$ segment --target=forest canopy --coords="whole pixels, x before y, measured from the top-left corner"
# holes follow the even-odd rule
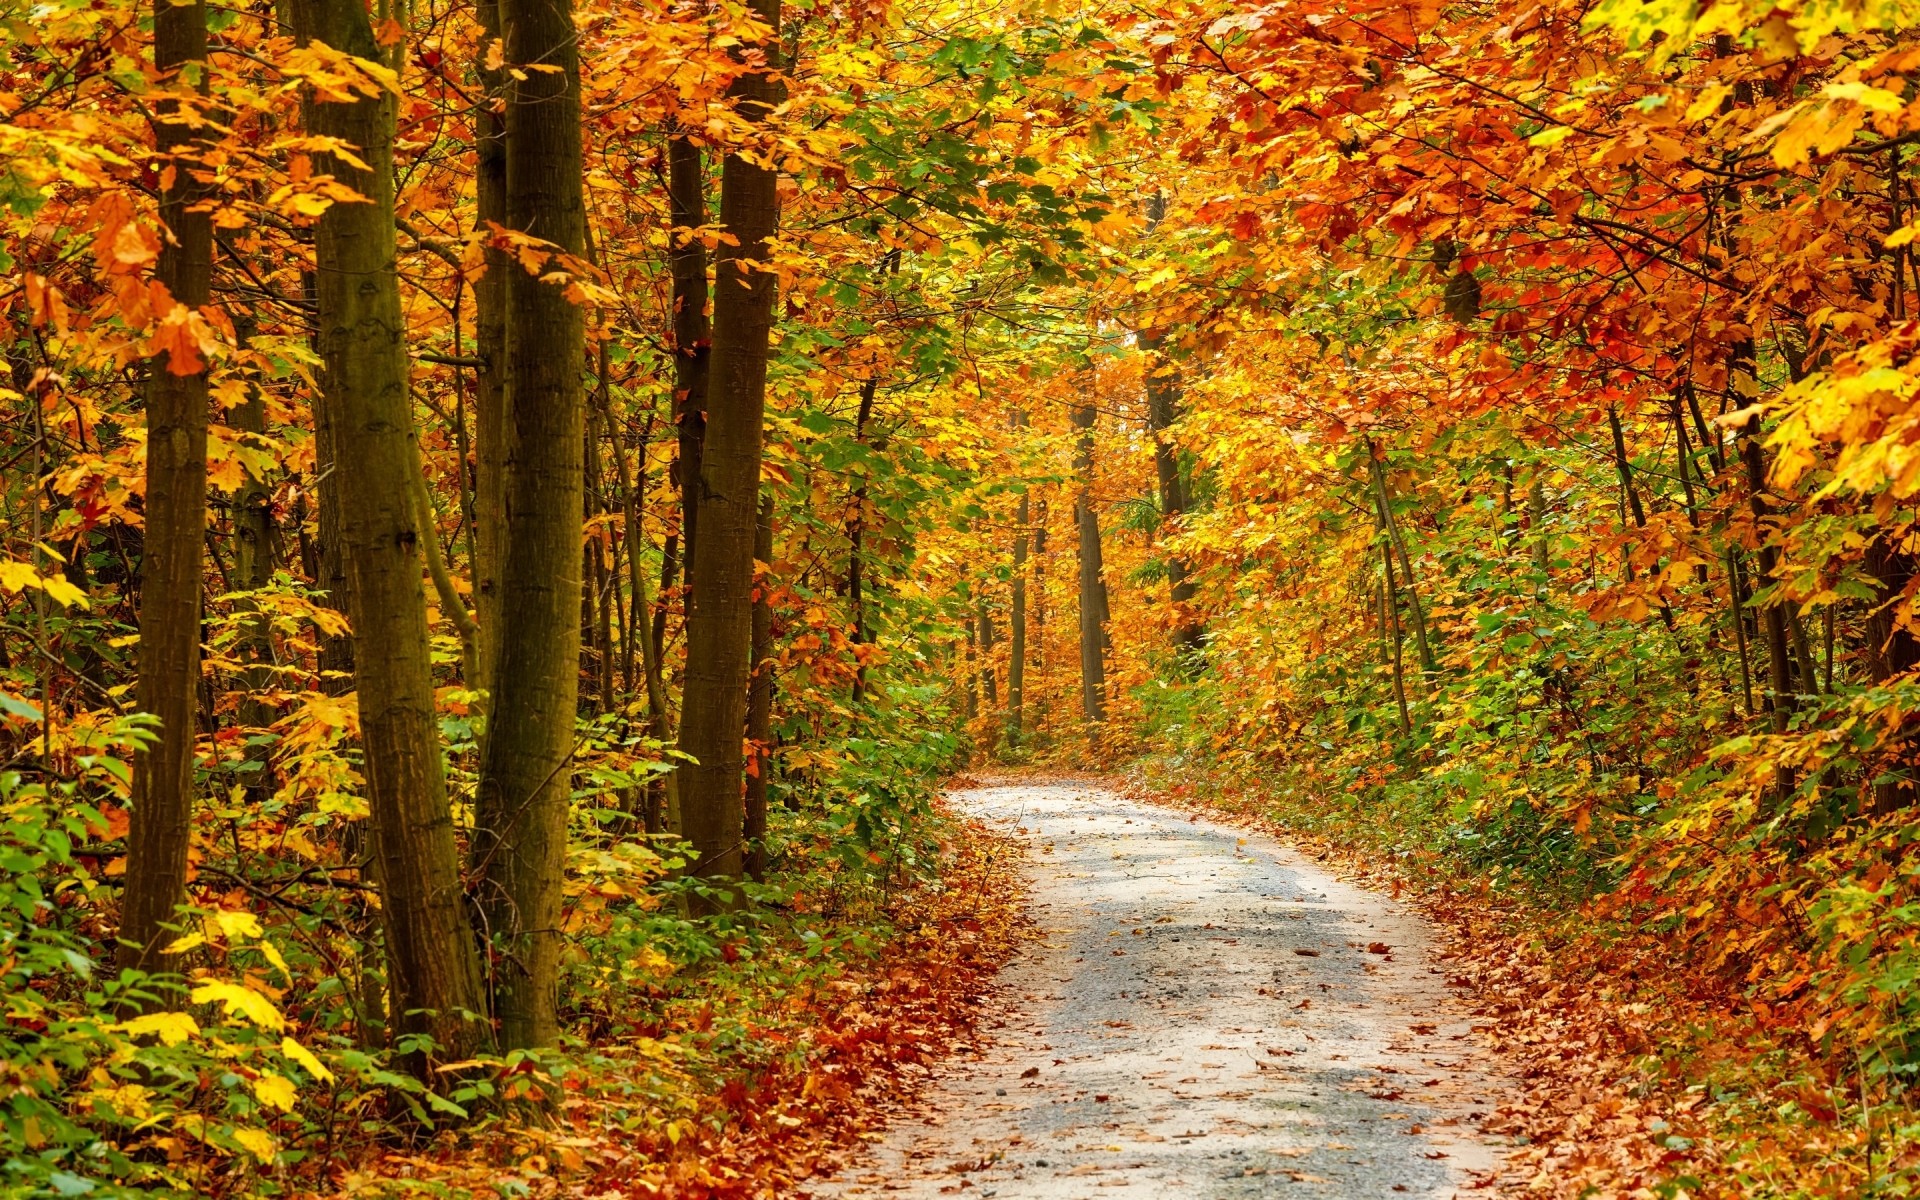
[[[1917,1059],[1920,493],[1920,168],[1920,17],[1907,4],[1352,0],[812,4],[809,0],[9,1],[0,8],[0,1014],[0,1185],[9,1195],[318,1195],[407,1169],[459,1172],[458,1137],[493,1139],[487,1158],[677,1194],[754,1194],[808,1170],[792,1139],[847,1125],[863,1054],[892,1061],[906,1022],[846,1017],[846,981],[909,959],[950,982],[964,893],[1000,878],[936,804],[954,770],[1150,762],[1170,777],[1257,780],[1305,824],[1668,947],[1677,972],[1759,1022],[1799,1116],[1832,1133],[1758,1194],[1832,1194],[1914,1169],[1899,1119]]]

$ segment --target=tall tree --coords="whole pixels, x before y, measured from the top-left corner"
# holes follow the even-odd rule
[[[772,657],[773,612],[771,603],[774,499],[770,494],[761,498],[756,528],[755,555],[760,571],[755,584],[751,628],[751,664],[746,735],[755,757],[746,781],[744,835],[748,844],[746,868],[755,880],[764,880],[769,860],[766,847],[769,773],[771,766],[772,717],[775,679]]]
[[[190,326],[210,299],[212,248],[211,214],[194,206],[204,192],[193,147],[198,120],[195,104],[175,95],[154,108],[154,139],[163,162],[160,214],[169,235],[160,250],[154,278],[173,303],[161,326],[172,334],[168,347],[149,359],[146,392],[147,433],[144,554],[140,579],[138,708],[159,720],[156,739],[134,756],[127,864],[120,927],[122,966],[153,969],[169,965],[160,945],[172,937],[163,928],[185,899],[194,791],[195,702],[199,695],[201,578],[206,521],[209,379]],[[205,2],[158,1],[154,15],[154,64],[164,86],[181,91],[203,86],[208,44]]]
[[[691,560],[687,652],[680,748],[695,761],[681,769],[684,833],[694,849],[693,873],[721,879],[739,878],[743,867],[743,731],[750,666],[754,536],[758,509],[766,377],[776,280],[767,266],[778,219],[777,175],[761,158],[736,152],[727,156],[722,171],[720,223],[728,238],[717,251],[708,407],[697,511],[697,536]],[[754,0],[754,13],[767,28],[763,38],[741,50],[751,66],[733,81],[727,94],[749,123],[764,124],[779,101],[778,62],[779,0]]]
[[[511,351],[506,310],[510,274],[517,269],[510,256],[493,244],[491,228],[506,225],[505,71],[487,66],[493,42],[501,37],[501,0],[477,0],[476,10],[483,34],[478,73],[487,92],[476,113],[475,162],[475,227],[488,239],[483,254],[484,271],[474,285],[476,347],[482,363],[476,378],[474,441],[474,560],[472,564],[472,589],[479,631],[476,678],[466,680],[469,687],[489,692],[493,689],[499,653],[503,569],[506,543],[505,466]]]
[[[1007,732],[1009,746],[1017,748],[1023,732],[1027,641],[1027,565],[1029,543],[1030,499],[1024,490],[1017,501],[1012,559],[1012,572],[1010,606]]]
[[[711,337],[706,249],[697,232],[707,221],[706,176],[702,149],[684,131],[676,131],[668,141],[668,187],[672,243],[669,253],[672,282],[675,412],[678,435],[678,477],[682,514],[680,542],[682,560],[691,564],[697,523],[706,417]]]
[[[1099,521],[1092,494],[1094,466],[1096,407],[1091,401],[1074,406],[1071,423],[1078,432],[1074,463],[1079,485],[1074,507],[1078,541],[1079,648],[1080,652],[1082,711],[1088,722],[1105,722],[1106,712],[1105,654],[1109,613]]]
[[[491,1039],[471,1017],[485,1010],[477,950],[467,913],[439,739],[423,573],[426,543],[437,536],[417,499],[418,452],[413,439],[406,335],[397,267],[393,158],[395,99],[370,78],[351,101],[309,100],[305,107],[308,132],[353,147],[352,154],[324,155],[314,164],[365,199],[329,206],[315,227],[316,314],[330,455],[336,475],[341,550],[348,576],[356,684],[388,961],[394,1032],[430,1035],[439,1052],[460,1059]],[[370,61],[385,57],[360,0],[292,0],[295,34]]]
[[[1160,504],[1159,522],[1162,530],[1176,530],[1190,503],[1178,450],[1168,432],[1178,416],[1180,381],[1178,370],[1165,350],[1164,334],[1153,330],[1140,336],[1140,346],[1146,357],[1148,413],[1148,431],[1152,438]],[[1170,554],[1166,558],[1170,587],[1169,596],[1175,619],[1175,644],[1196,666],[1205,643],[1205,627],[1193,617],[1188,608],[1197,590],[1188,563],[1182,555]]]
[[[508,360],[505,483],[506,534],[493,701],[478,793],[472,850],[479,904],[493,948],[493,1010],[503,1044],[513,1048],[551,1045],[557,1037],[558,927],[579,681],[583,500],[585,319],[556,276],[580,270],[586,242],[578,41],[570,0],[502,0],[505,61],[517,68],[505,109],[506,227],[545,243],[550,254],[540,274],[509,269],[507,290]]]

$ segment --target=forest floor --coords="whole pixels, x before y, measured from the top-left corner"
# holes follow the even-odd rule
[[[1275,1185],[1310,1184],[1298,1194],[1345,1198],[1464,1196],[1494,1184],[1511,1141],[1483,1128],[1519,1094],[1439,963],[1439,933],[1411,907],[1345,881],[1281,841],[1194,813],[1135,799],[1089,781],[1032,780],[956,791],[953,805],[1028,846],[1029,909],[1038,933],[1001,975],[1001,1012],[971,1053],[953,1058],[862,1153],[812,1194],[823,1197],[972,1195],[1045,1200],[1096,1196],[1232,1197],[1266,1195]]]

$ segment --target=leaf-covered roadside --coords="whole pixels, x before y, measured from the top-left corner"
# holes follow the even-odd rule
[[[726,946],[711,969],[664,981],[619,1013],[606,1013],[589,1054],[574,1060],[557,1117],[551,1124],[520,1124],[379,1156],[338,1177],[330,1194],[341,1196],[579,1196],[742,1197],[790,1195],[795,1184],[833,1165],[886,1108],[923,1078],[925,1068],[968,1039],[996,971],[1021,937],[1022,885],[1013,843],[974,821],[944,824],[936,875],[914,887],[864,898],[836,914],[841,897],[797,895],[787,915]]]
[[[1474,1030],[1524,1087],[1519,1099],[1490,1113],[1481,1129],[1515,1142],[1495,1193],[1567,1200],[1895,1195],[1916,1164],[1913,1111],[1863,1091],[1857,1063],[1823,1053],[1797,1017],[1750,998],[1743,979],[1703,968],[1657,923],[1638,922],[1632,895],[1609,894],[1571,905],[1564,887],[1507,877],[1444,847],[1445,822],[1408,819],[1406,810],[1362,803],[1321,804],[1282,776],[1259,777],[1225,767],[1160,757],[1141,760],[1126,777],[1126,791],[1280,835],[1319,861],[1414,904],[1443,935],[1447,984],[1460,990],[1480,1018]]]

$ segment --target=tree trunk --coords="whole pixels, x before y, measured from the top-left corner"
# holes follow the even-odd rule
[[[859,482],[853,490],[847,528],[849,547],[847,592],[853,625],[851,640],[855,647],[867,644],[871,638],[866,615],[864,581],[864,546],[865,512],[869,493],[868,479],[863,470]],[[870,378],[863,383],[855,424],[855,440],[863,446],[877,391],[877,379]],[[863,698],[865,687],[865,666],[856,664],[851,700],[857,703]]]
[[[550,1047],[557,1037],[559,921],[579,683],[582,544],[585,316],[560,287],[520,268],[508,271],[509,376],[507,386],[506,538],[494,697],[477,799],[473,854],[478,900],[492,944],[494,1013],[505,1048]],[[587,243],[577,34],[570,1],[504,0],[501,7],[507,62],[545,65],[510,88],[505,120],[507,225],[580,259]]]
[[[706,419],[711,340],[705,244],[692,234],[707,222],[703,156],[699,146],[678,133],[668,143],[670,221],[674,240],[670,250],[673,307],[673,341],[675,352],[675,417],[679,439],[678,479],[682,506],[681,540],[684,560],[691,564],[696,530]]]
[[[476,376],[474,438],[474,556],[472,590],[479,632],[476,677],[466,681],[469,688],[492,693],[497,672],[501,618],[501,580],[507,536],[505,499],[507,418],[511,369],[511,350],[507,320],[507,293],[511,274],[520,269],[508,254],[489,245],[483,252],[484,272],[474,284],[476,350],[485,364]],[[476,12],[482,28],[480,77],[488,100],[476,112],[475,169],[476,227],[483,231],[507,222],[506,195],[507,161],[503,118],[490,101],[504,97],[504,72],[485,68],[484,61],[491,43],[501,36],[501,0],[476,0]]]
[[[1029,497],[1022,491],[1017,504],[1015,537],[1013,547],[1013,577],[1011,582],[1007,727],[1009,745],[1017,748],[1023,731],[1027,626],[1026,601],[1030,508]]]
[[[120,928],[120,965],[147,970],[171,970],[172,960],[159,952],[175,936],[162,928],[185,900],[194,790],[195,701],[199,693],[201,580],[206,522],[206,468],[208,380],[204,364],[166,352],[149,361],[146,400],[145,540],[140,579],[138,709],[158,719],[157,739],[134,755],[127,859]],[[154,276],[176,305],[195,315],[210,299],[212,240],[210,214],[190,208],[204,190],[183,158],[173,160],[161,196],[161,217],[170,234],[161,248]],[[204,0],[155,4],[153,61],[165,86],[187,88],[196,75],[181,68],[206,62],[208,41]],[[163,159],[183,149],[195,136],[177,101],[162,101],[153,113],[156,148]]]
[[[1428,638],[1424,612],[1415,585],[1410,556],[1393,515],[1387,491],[1382,462],[1369,442],[1369,464],[1382,533],[1386,539],[1389,552],[1396,552],[1400,560],[1417,652],[1424,675],[1433,675],[1437,669],[1436,661]]]
[[[1532,563],[1535,571],[1543,577],[1543,582],[1550,582],[1551,569],[1549,540],[1546,528],[1546,507],[1543,482],[1537,467],[1529,484],[1527,495],[1527,509],[1531,546]]]
[[[624,502],[625,541],[632,602],[632,619],[638,636],[651,737],[665,744],[674,736],[674,720],[666,702],[666,692],[659,654],[659,644],[648,628],[653,603],[649,597],[644,562],[640,552],[644,539],[640,492],[626,463],[629,451],[644,470],[645,442],[637,439],[623,451],[617,446],[614,458]],[[681,816],[677,787],[677,773],[669,772],[660,781],[661,810],[649,809],[644,818],[648,833],[679,832]]]
[[[1167,433],[1177,416],[1181,388],[1177,371],[1164,351],[1162,334],[1154,332],[1140,335],[1139,344],[1147,360],[1148,431],[1154,442],[1154,455],[1160,501],[1160,527],[1163,532],[1175,531],[1190,504],[1177,450]],[[1170,600],[1175,622],[1175,645],[1192,667],[1200,664],[1199,654],[1205,647],[1205,626],[1193,618],[1188,608],[1197,590],[1187,562],[1177,554],[1166,557],[1170,586]]]
[[[1875,597],[1865,623],[1868,672],[1874,683],[1884,683],[1906,676],[1920,666],[1920,639],[1897,622],[1897,608],[1908,602],[1908,591],[1919,568],[1909,548],[1910,534],[1903,530],[1898,533],[1881,532],[1865,548],[1865,568],[1875,581]],[[1899,747],[1892,762],[1881,767],[1881,773],[1895,774],[1899,777],[1871,785],[1870,812],[1885,816],[1920,802],[1920,762],[1916,761],[1912,727],[1919,723],[1908,717],[1901,725]]]
[[[1088,722],[1104,722],[1106,715],[1104,653],[1106,645],[1107,600],[1098,517],[1092,499],[1095,409],[1091,403],[1074,407],[1071,421],[1079,433],[1074,465],[1081,484],[1075,502],[1079,566],[1078,581],[1082,711]]]
[[[316,163],[371,202],[334,204],[315,227],[316,299],[322,378],[337,475],[341,540],[350,587],[359,709],[397,1032],[431,1035],[436,1051],[458,1060],[491,1040],[462,1014],[484,1007],[476,949],[467,916],[437,728],[423,573],[425,540],[436,536],[417,501],[419,468],[408,395],[409,366],[396,262],[393,164],[394,100],[386,95],[340,103],[307,102],[308,133],[342,140],[372,169],[361,171],[343,156]],[[354,0],[297,0],[292,6],[297,35],[372,61],[383,58],[365,8]]]
[[[754,761],[745,784],[744,834],[748,844],[746,868],[755,880],[765,880],[768,858],[766,849],[768,778],[771,760],[772,712],[774,681],[772,650],[771,566],[773,551],[773,496],[762,497],[757,518],[754,555],[762,570],[754,589],[751,629],[751,679],[749,691],[746,736],[753,749]]]
[[[743,731],[750,664],[754,537],[758,511],[766,376],[776,277],[765,268],[778,218],[777,175],[768,168],[735,153],[726,159],[722,176],[720,224],[732,239],[717,255],[708,421],[702,453],[696,539],[692,548],[686,666],[680,748],[695,761],[681,768],[685,834],[695,850],[691,874],[736,880],[743,870]],[[749,122],[764,122],[778,101],[776,41],[745,49],[765,66],[740,74],[728,94]],[[767,26],[778,28],[779,0],[755,0],[755,13]]]
[[[268,481],[248,467],[242,484],[232,497],[232,535],[235,590],[254,592],[267,588],[278,565],[276,529]],[[271,622],[254,601],[247,601],[242,607],[247,612],[239,655],[251,664],[245,674],[247,693],[240,710],[242,724],[255,729],[266,728],[277,714],[265,696],[275,688],[275,650]],[[229,425],[239,433],[257,438],[265,434],[265,395],[257,389],[250,389],[247,399],[229,413]],[[275,778],[267,746],[249,747],[248,761],[259,765],[250,773],[246,787],[250,800],[265,804],[275,789]]]
[[[1757,581],[1758,589],[1765,590],[1776,582],[1778,552],[1765,525],[1770,509],[1764,497],[1766,470],[1758,417],[1751,417],[1740,433],[1739,452],[1745,468],[1749,502],[1755,525]],[[1775,734],[1785,734],[1797,702],[1790,679],[1789,637],[1784,606],[1777,601],[1767,603],[1761,613],[1764,636],[1768,654],[1771,724]],[[1792,791],[1793,779],[1786,767],[1775,767],[1776,802],[1784,804]],[[1736,350],[1736,374],[1740,362],[1751,363],[1750,344],[1744,361]]]

